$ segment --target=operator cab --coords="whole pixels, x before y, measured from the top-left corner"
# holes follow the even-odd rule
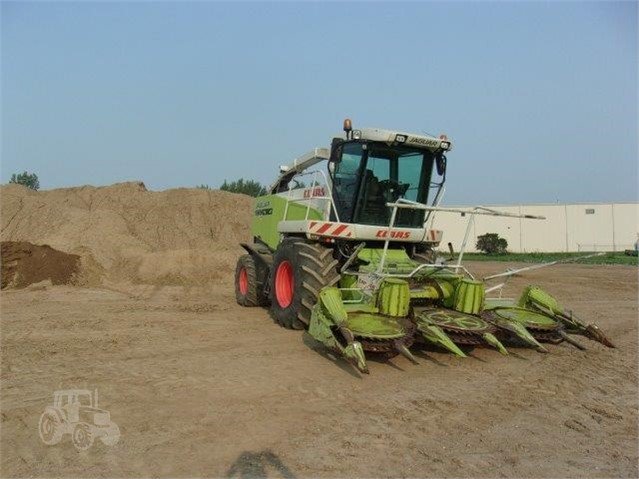
[[[426,204],[429,198],[430,188],[441,189],[445,179],[446,158],[443,153],[451,148],[451,144],[443,134],[439,139],[427,136],[421,136],[376,129],[352,130],[350,120],[344,120],[345,138],[333,138],[329,163],[329,173],[331,177],[334,202],[341,222],[360,224],[385,226],[389,224],[391,211],[385,204],[395,202],[401,198],[415,202]],[[420,228],[424,225],[425,210],[400,209],[395,222],[397,226]],[[434,179],[433,166],[439,177]]]

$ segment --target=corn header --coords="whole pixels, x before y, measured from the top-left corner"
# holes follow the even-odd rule
[[[446,176],[447,155],[453,144],[446,136],[435,137],[378,129],[353,130],[349,119],[344,122],[344,133],[334,138],[330,149],[317,148],[280,169],[280,174],[266,195],[256,199],[252,226],[253,244],[241,244],[247,254],[238,259],[235,277],[236,300],[242,306],[268,306],[274,321],[289,329],[306,329],[314,339],[352,363],[360,372],[368,372],[366,354],[387,358],[400,354],[416,363],[410,348],[416,343],[426,343],[463,358],[470,347],[485,346],[507,355],[509,345],[528,346],[547,353],[546,345],[566,341],[578,348],[586,348],[572,337],[577,333],[610,347],[615,347],[596,325],[585,324],[548,293],[533,285],[525,289],[517,300],[501,299],[501,289],[515,270],[478,280],[460,263],[475,215],[509,216],[534,220],[542,217],[509,214],[482,207],[464,210],[440,207]],[[461,214],[469,216],[468,228],[458,259],[454,264],[439,263],[436,252],[444,233],[433,228],[435,214]],[[491,287],[492,281],[505,280]]]

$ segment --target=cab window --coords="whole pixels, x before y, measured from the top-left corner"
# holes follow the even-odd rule
[[[341,161],[336,164],[333,175],[333,186],[336,205],[341,221],[346,222],[350,222],[352,217],[355,203],[355,197],[359,183],[359,171],[364,151],[361,143],[348,143],[343,145]]]

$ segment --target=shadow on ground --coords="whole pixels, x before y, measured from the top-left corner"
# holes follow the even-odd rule
[[[257,452],[252,452],[246,451],[241,453],[226,473],[227,478],[253,479],[266,478],[274,478],[279,477],[287,479],[295,479],[296,476],[282,462],[276,454],[269,450],[264,450]]]

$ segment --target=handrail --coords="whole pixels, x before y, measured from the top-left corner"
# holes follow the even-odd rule
[[[456,265],[454,267],[455,271],[462,269],[473,279],[475,278],[461,264],[466,245],[475,215],[502,216],[507,217],[533,219],[547,219],[543,216],[529,215],[525,215],[503,212],[481,206],[477,206],[471,209],[452,208],[435,206],[429,206],[416,202],[402,198],[393,203],[386,203],[386,207],[393,208],[384,245],[381,259],[376,273],[381,276],[384,275],[383,270],[385,263],[389,245],[391,240],[391,231],[395,225],[398,209],[407,209],[420,210],[432,212],[438,212],[461,213],[470,215],[470,216]],[[401,275],[393,275],[396,277],[412,277],[423,265],[416,268],[409,276]]]
[[[436,211],[430,211],[425,215],[424,222],[424,226],[426,230],[432,229],[436,215]],[[446,187],[443,183],[439,188],[433,201],[433,206],[438,207],[442,200],[446,190]],[[430,225],[426,226],[428,222]]]
[[[476,215],[501,216],[517,218],[534,219],[546,219],[546,216],[530,215],[524,215],[504,212],[481,206],[477,206],[472,209],[455,208],[434,206],[429,206],[401,198],[394,203],[386,203],[386,206],[401,209],[415,209],[429,211],[437,211],[455,213],[460,213]]]
[[[320,170],[316,170],[314,171],[303,172],[295,175],[291,178],[291,181],[296,178],[312,175],[311,187],[311,195],[306,198],[291,198],[291,192],[294,190],[289,182],[288,192],[286,199],[286,204],[282,221],[286,221],[289,207],[289,203],[298,203],[306,201],[308,202],[305,215],[305,220],[308,220],[312,200],[328,200],[328,206],[327,211],[324,211],[325,218],[330,218],[331,210],[333,211],[337,222],[340,222],[339,215],[334,200],[331,186],[324,172]],[[315,184],[318,183],[316,180],[319,173],[323,178],[325,186],[328,191],[328,196],[315,196],[314,193]]]
[[[454,270],[455,274],[459,270],[461,270],[469,277],[474,280],[475,278],[465,266],[461,265],[432,264],[431,264],[423,263],[412,270],[408,273],[390,273],[380,272],[379,269],[373,273],[380,277],[412,278],[415,274],[422,270],[427,268],[438,269],[445,269]],[[354,271],[346,271],[343,273],[358,276],[364,276],[372,273],[369,273]]]

